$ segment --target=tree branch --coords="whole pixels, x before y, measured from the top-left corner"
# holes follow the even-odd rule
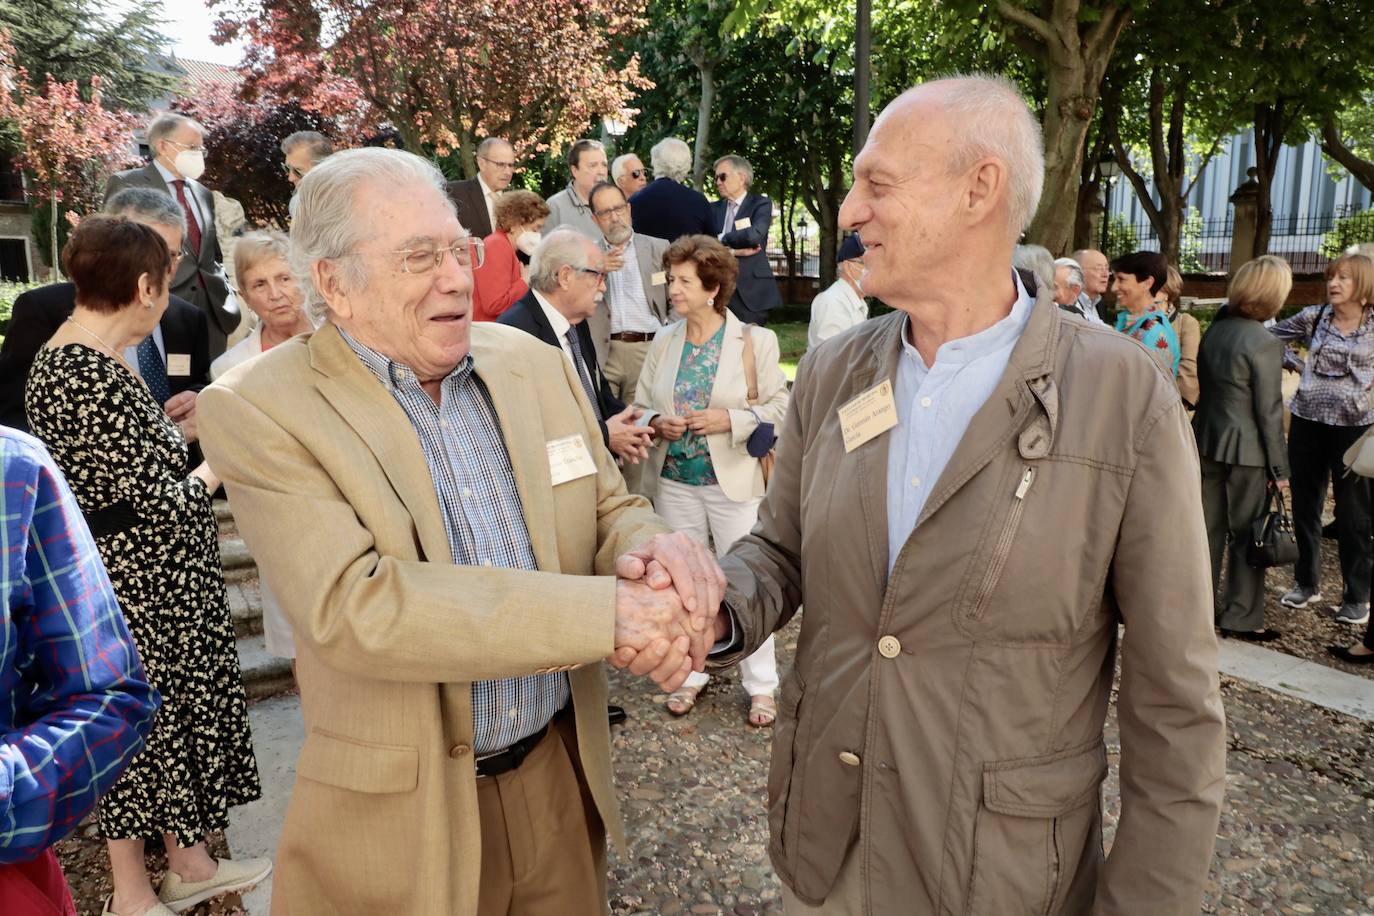
[[[1328,114],[1324,120],[1321,130],[1321,147],[1324,153],[1350,172],[1361,184],[1374,191],[1374,163],[1359,156],[1345,144],[1340,135],[1339,126],[1333,114]]]
[[[1047,45],[1054,43],[1056,37],[1049,23],[1030,12],[1014,5],[1008,0],[997,0],[996,8],[998,13],[1003,19],[1018,25],[1039,37]]]

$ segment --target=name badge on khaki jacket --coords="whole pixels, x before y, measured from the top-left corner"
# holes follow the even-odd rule
[[[666,284],[666,271],[658,271],[651,274],[651,286],[657,286]]]
[[[896,426],[898,422],[891,382],[885,379],[877,385],[857,395],[838,409],[845,449],[847,453]]]
[[[191,359],[189,354],[167,353],[167,375],[174,377],[185,377],[191,375]]]
[[[564,438],[548,441],[546,445],[549,459],[551,480],[554,486],[590,475],[594,475],[597,471],[596,464],[581,434],[575,434]]]

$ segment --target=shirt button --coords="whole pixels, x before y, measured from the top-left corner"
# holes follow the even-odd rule
[[[513,708],[509,710],[508,716],[513,720],[518,718],[518,708]]]
[[[470,488],[463,488],[462,493],[463,498],[472,498],[472,492]]]
[[[920,403],[923,408],[929,408],[932,404],[932,399],[929,397],[923,397],[920,402]]]
[[[448,429],[449,427],[448,421],[445,419],[441,419],[439,423],[440,427],[444,429]]]
[[[921,478],[918,476],[911,478],[911,484],[913,488],[918,488],[921,484]]]
[[[838,756],[839,760],[846,765],[853,767],[859,766],[861,762],[860,757],[849,751],[841,751]]]
[[[449,752],[449,756],[454,759],[459,759],[469,754],[471,749],[468,745],[462,744],[457,744],[452,747]]]
[[[901,651],[901,645],[899,640],[895,637],[891,635],[885,635],[878,640],[878,650],[881,656],[888,659],[892,659],[899,655]]]
[[[483,559],[480,564],[485,567],[490,567],[493,565],[491,559]]]

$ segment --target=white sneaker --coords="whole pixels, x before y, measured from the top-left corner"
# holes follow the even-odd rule
[[[208,899],[221,895],[250,889],[266,878],[272,872],[272,862],[267,857],[241,860],[217,859],[217,872],[212,878],[199,882],[185,882],[174,871],[168,870],[159,889],[159,899],[174,912],[180,913]]]

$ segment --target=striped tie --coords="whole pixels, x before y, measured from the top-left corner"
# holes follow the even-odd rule
[[[575,368],[577,371],[584,390],[598,419],[604,421],[600,404],[591,380],[588,367],[584,358],[579,339],[575,328],[570,328],[565,336],[569,344]]]

